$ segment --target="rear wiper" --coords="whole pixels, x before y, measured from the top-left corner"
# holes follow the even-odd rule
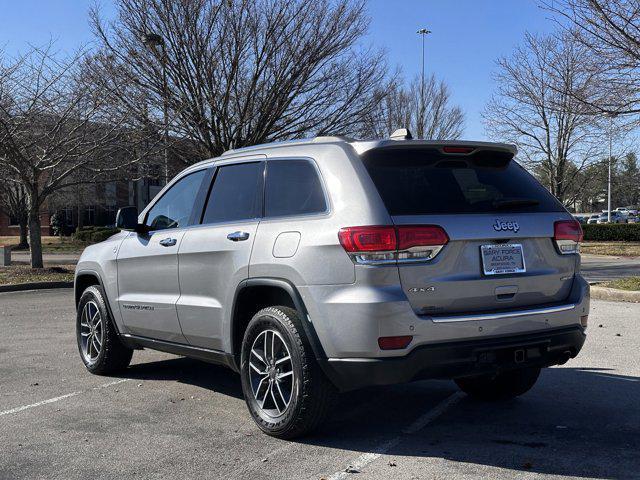
[[[499,209],[509,208],[513,207],[517,207],[534,206],[539,205],[540,202],[538,200],[530,198],[504,198],[506,199],[497,200],[493,201],[493,207]]]

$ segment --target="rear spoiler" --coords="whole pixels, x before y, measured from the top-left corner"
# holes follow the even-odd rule
[[[391,147],[398,148],[434,148],[444,153],[444,149],[449,150],[453,153],[464,154],[463,152],[453,152],[457,149],[472,149],[471,152],[483,151],[510,152],[514,157],[517,153],[517,147],[512,144],[489,142],[481,142],[457,140],[402,140],[404,139],[391,139],[372,141],[364,141],[350,142],[357,153],[361,155],[370,150],[374,149]]]
[[[442,162],[461,161],[468,162],[477,166],[500,168],[509,164],[517,152],[516,147],[512,145],[474,142],[445,141],[441,142],[427,141],[397,141],[391,140],[381,142],[377,145],[359,152],[363,159],[374,160],[388,158],[390,153],[400,162],[427,156],[433,159],[434,164]]]

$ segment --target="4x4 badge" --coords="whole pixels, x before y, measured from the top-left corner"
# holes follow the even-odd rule
[[[494,230],[499,231],[512,231],[516,234],[518,232],[520,228],[518,222],[512,221],[506,222],[502,221],[502,222],[496,219],[496,223],[493,226]]]
[[[414,293],[420,293],[431,292],[435,291],[435,287],[434,286],[431,286],[427,287],[414,287],[409,289],[409,292]]]

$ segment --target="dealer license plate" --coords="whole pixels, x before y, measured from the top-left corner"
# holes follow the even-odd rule
[[[484,275],[493,275],[521,273],[526,271],[523,253],[523,248],[521,244],[499,244],[495,245],[481,245],[481,253]]]

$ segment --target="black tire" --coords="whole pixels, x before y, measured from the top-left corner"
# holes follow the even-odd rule
[[[77,308],[76,331],[77,342],[80,356],[88,371],[98,375],[106,375],[115,373],[126,368],[130,363],[133,354],[133,350],[123,345],[116,332],[105,301],[101,288],[97,286],[89,286],[83,293]],[[91,317],[96,310],[101,320],[100,325],[101,331],[99,335],[102,339],[102,343],[99,349],[94,349],[95,358],[88,358],[84,348],[87,336],[87,330],[97,330],[86,326],[87,322],[82,317],[87,307],[87,313],[91,312]]]
[[[288,307],[276,306],[262,309],[254,315],[245,332],[241,352],[241,373],[243,393],[249,410],[258,427],[268,435],[283,439],[291,439],[305,435],[313,431],[325,419],[334,403],[337,393],[335,388],[326,377],[315,360],[311,347],[303,332],[300,318],[296,311]],[[251,353],[254,342],[260,342],[260,338],[266,339],[270,336],[286,343],[286,351],[280,343],[279,353],[281,360],[289,354],[291,361],[286,363],[288,369],[293,372],[291,383],[283,387],[286,394],[275,397],[273,401],[285,399],[288,388],[290,392],[288,405],[281,412],[275,408],[267,411],[264,399],[261,406],[256,396],[261,396],[262,392],[259,385],[255,394],[256,378],[261,378],[266,374],[253,373],[253,381],[251,375],[250,358],[256,365],[267,365],[263,370],[269,370],[268,361],[260,362],[260,358]],[[270,379],[268,374],[264,379],[276,386],[277,379]],[[261,355],[268,360],[267,352],[260,351]],[[272,348],[271,358],[276,358]],[[278,401],[278,407],[285,404]],[[272,388],[270,383],[266,388]]]
[[[535,385],[540,373],[540,368],[526,368],[524,369],[512,370],[492,376],[482,376],[456,379],[455,381],[459,388],[468,395],[474,398],[485,401],[496,401],[514,398],[523,394],[530,390]]]

